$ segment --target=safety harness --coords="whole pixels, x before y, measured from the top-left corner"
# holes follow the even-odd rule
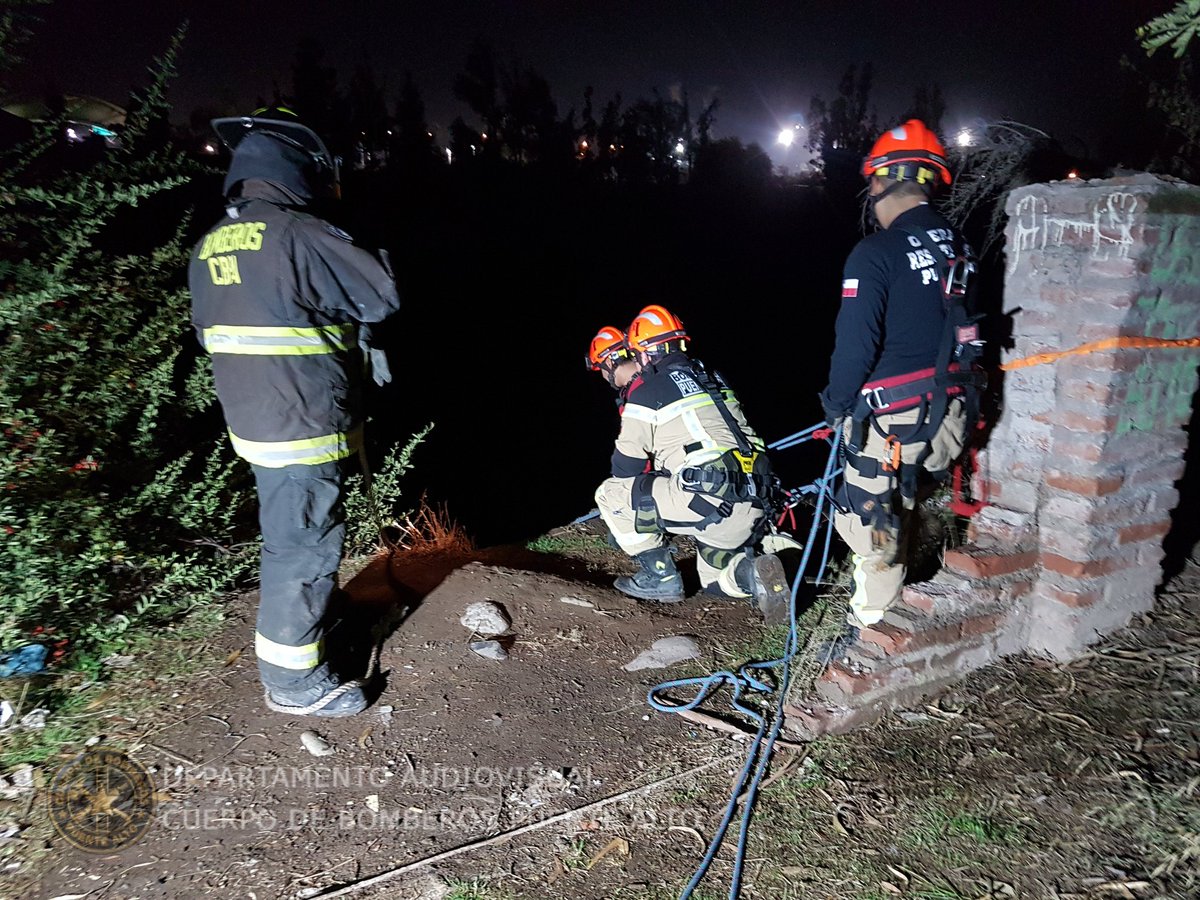
[[[697,383],[711,398],[734,438],[737,447],[726,451],[715,459],[697,466],[685,466],[679,473],[679,483],[683,490],[719,499],[721,503],[702,520],[701,528],[731,514],[735,503],[748,502],[771,513],[782,487],[780,478],[775,474],[765,451],[754,447],[729,409],[726,400],[727,387],[719,375],[711,375],[700,361],[691,360]],[[698,442],[683,448],[689,453],[702,448]],[[693,506],[693,511],[703,511]]]
[[[977,364],[983,345],[978,324],[984,316],[971,314],[967,304],[973,266],[960,236],[955,235],[950,260],[942,280],[945,323],[935,367],[869,382],[862,387],[852,418],[849,439],[843,450],[845,461],[867,479],[883,474],[897,477],[902,498],[910,501],[916,497],[917,477],[927,456],[932,452],[932,439],[942,424],[952,399],[962,398],[968,434],[973,432],[979,413],[979,397],[987,382],[986,374]],[[869,509],[862,508],[867,498],[844,497],[866,523],[882,527],[891,514],[886,502],[878,502]],[[861,455],[869,426],[885,441],[885,459],[881,461]],[[915,409],[919,412],[912,426],[892,426],[885,431],[876,416]],[[937,260],[945,255],[923,230],[901,227]],[[914,462],[902,461],[902,446],[924,442],[925,447]]]

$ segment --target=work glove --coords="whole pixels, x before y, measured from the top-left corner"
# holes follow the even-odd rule
[[[835,434],[840,434],[847,415],[846,411],[832,408],[827,402],[823,394],[821,400],[826,425],[834,430]]]
[[[383,386],[392,380],[389,363],[385,351],[379,348],[367,347],[366,352],[367,366],[373,381],[379,386]]]
[[[372,331],[368,325],[360,323],[358,334],[358,345],[363,354],[365,371],[379,387],[391,382],[391,375],[389,363],[385,351],[371,345]]]

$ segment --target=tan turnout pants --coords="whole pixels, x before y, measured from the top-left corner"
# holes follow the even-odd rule
[[[701,529],[699,525],[704,517],[690,508],[695,498],[702,497],[707,501],[714,499],[683,490],[674,477],[655,478],[651,489],[659,515],[667,524],[664,532],[637,532],[632,492],[636,478],[612,478],[603,481],[594,496],[602,518],[622,550],[631,556],[662,547],[666,533],[691,536],[706,547],[730,552],[718,553],[703,552],[697,555],[697,572],[703,589],[715,583],[731,597],[749,597],[735,582],[734,571],[745,554],[742,549],[765,513],[748,502],[735,503],[729,516],[712,522]],[[706,557],[720,560],[721,566],[713,566]]]
[[[836,530],[852,551],[854,586],[848,614],[849,625],[862,628],[880,622],[889,607],[900,598],[906,574],[906,526],[913,501],[901,502],[897,475],[881,473],[869,479],[848,463],[843,475],[847,486],[891,502],[897,522],[895,527],[880,529],[865,523],[857,512],[837,513],[835,519]],[[965,440],[965,410],[961,399],[954,399],[949,404],[943,422],[930,441],[931,451],[922,464],[925,470],[935,473],[948,469],[962,453]],[[886,435],[895,427],[906,430],[916,423],[920,410],[914,409],[898,413],[876,415],[875,420]],[[879,461],[885,460],[885,440],[868,422],[860,456]],[[925,442],[902,445],[901,461],[914,464],[926,447]],[[845,436],[848,441],[851,425],[847,422]]]

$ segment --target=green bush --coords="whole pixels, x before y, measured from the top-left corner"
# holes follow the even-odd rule
[[[119,148],[85,164],[56,141],[64,122],[48,123],[33,141],[0,159],[0,352],[0,613],[0,650],[21,643],[36,625],[71,640],[71,664],[95,670],[99,656],[124,646],[123,634],[134,624],[160,622],[232,585],[256,561],[252,545],[235,543],[249,495],[246,467],[233,460],[214,401],[209,370],[190,327],[190,301],[184,281],[188,257],[186,189],[199,170],[162,139],[167,109],[164,97],[182,32],[152,68],[152,83],[135,98]]]
[[[366,555],[384,548],[386,544],[385,535],[398,527],[405,514],[400,505],[402,493],[400,484],[404,475],[413,468],[412,454],[434,427],[431,422],[414,434],[404,446],[395,445],[385,455],[381,464],[368,483],[361,474],[348,477],[346,502],[347,526],[346,553],[352,557]]]

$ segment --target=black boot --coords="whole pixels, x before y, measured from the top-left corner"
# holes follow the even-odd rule
[[[735,581],[742,590],[751,595],[751,603],[763,617],[765,624],[771,625],[786,624],[790,622],[791,587],[780,559],[774,553],[759,553],[751,557],[745,557],[739,562],[735,571]]]
[[[638,599],[649,600],[665,603],[679,603],[684,597],[682,581],[668,546],[642,552],[633,558],[639,563],[639,571],[632,576],[620,576],[614,582],[614,587],[621,592]]]
[[[342,682],[325,664],[308,679],[308,686],[295,689],[268,689],[267,695],[268,707],[277,712],[298,715],[309,715],[323,717],[343,717],[355,715],[365,710],[370,704],[363,687],[357,686],[342,689]],[[340,692],[332,699],[321,705],[322,699],[334,695],[335,690]]]

